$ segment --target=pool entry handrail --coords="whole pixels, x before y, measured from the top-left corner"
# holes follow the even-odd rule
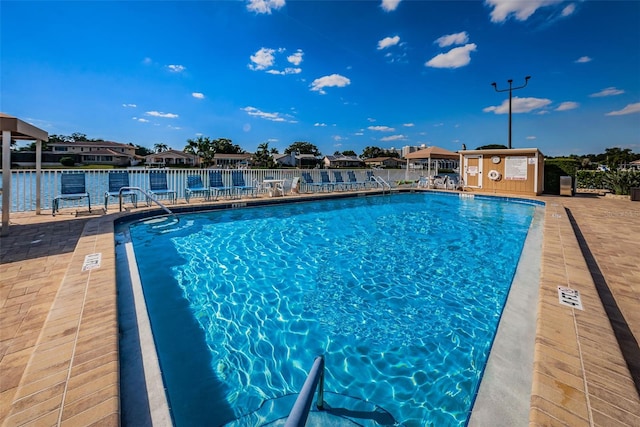
[[[322,410],[324,406],[324,367],[325,365],[323,356],[317,356],[314,363],[286,421],[285,427],[304,427],[310,411],[312,401],[315,394],[316,388],[318,388],[318,397],[316,405],[319,410]]]
[[[386,186],[390,192],[391,190],[391,185],[383,178],[379,176],[375,175],[371,175],[371,180],[376,182],[376,183],[380,185],[383,190],[383,194],[384,193],[384,189]]]
[[[170,215],[177,217],[173,212],[162,203],[153,195],[143,189],[139,187],[129,186],[121,187],[119,191],[119,211],[122,212],[124,191],[128,191],[135,190],[139,191],[147,197],[147,200],[150,200],[157,204],[158,206]]]

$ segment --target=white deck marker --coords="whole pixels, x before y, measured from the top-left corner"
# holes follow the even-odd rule
[[[560,304],[581,310],[583,310],[579,291],[574,289],[558,286],[558,290],[559,302]]]
[[[93,254],[89,254],[85,256],[85,259],[83,264],[82,271],[86,271],[94,269],[99,268],[101,264],[101,253],[95,253]]]

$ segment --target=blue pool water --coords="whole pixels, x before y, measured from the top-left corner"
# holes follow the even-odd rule
[[[147,220],[132,224],[130,230],[172,414],[176,425],[225,425],[299,391],[316,356],[323,353],[326,361],[325,390],[383,408],[402,426],[466,424],[534,211],[532,205],[485,199],[462,199],[447,195],[417,193],[320,201],[268,207],[209,212],[185,215],[173,227]],[[366,413],[344,411],[358,423],[367,425]]]

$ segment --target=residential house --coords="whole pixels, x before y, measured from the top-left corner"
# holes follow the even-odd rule
[[[406,165],[406,160],[395,157],[376,157],[363,160],[368,167],[391,168],[404,168]]]
[[[212,166],[216,168],[233,169],[238,169],[247,168],[251,165],[252,153],[233,154],[215,153]]]
[[[134,146],[110,141],[79,141],[75,142],[48,142],[47,145],[52,152],[58,154],[66,154],[77,157],[81,163],[88,164],[109,164],[115,166],[127,166],[136,162],[137,158]]]
[[[181,151],[171,149],[161,152],[148,155],[144,157],[146,166],[179,166],[196,167],[200,165],[201,161],[199,156]]]
[[[323,164],[325,168],[356,168],[364,166],[364,162],[360,158],[356,156],[346,156],[341,154],[339,155],[331,155],[323,157]]]

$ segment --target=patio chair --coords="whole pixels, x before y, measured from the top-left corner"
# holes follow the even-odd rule
[[[80,200],[87,197],[88,201],[89,212],[91,213],[91,207],[90,194],[86,191],[85,174],[83,173],[63,173],[61,176],[61,189],[60,194],[53,199],[52,204],[52,215],[54,216],[59,210],[61,200]]]
[[[177,192],[174,190],[168,188],[167,176],[167,172],[157,172],[153,171],[149,173],[149,181],[150,185],[149,190],[149,194],[157,198],[159,196],[168,196],[168,198],[174,205],[177,201]],[[147,197],[147,205],[150,205],[150,201]]]
[[[201,176],[197,175],[188,175],[187,179],[185,191],[185,199],[188,204],[192,195],[200,194],[204,194],[206,200],[210,200],[210,192],[209,188],[205,187],[202,181]]]
[[[351,186],[350,184],[344,181],[341,171],[333,171],[334,179],[334,186],[343,189],[341,190],[346,190],[347,186]]]
[[[295,193],[298,193],[299,182],[300,178],[296,177],[294,178],[285,178],[282,183],[278,183],[277,187],[283,196],[284,195]]]
[[[335,185],[330,179],[327,171],[320,171],[321,181],[321,185],[329,191],[333,191],[335,187]]]
[[[236,189],[240,195],[244,192],[250,192],[254,198],[256,197],[257,187],[253,185],[247,185],[244,178],[243,172],[235,169],[232,173],[232,184],[235,191]]]
[[[366,187],[366,182],[360,181],[358,181],[354,171],[348,171],[347,174],[348,178],[348,182],[352,187],[358,189],[356,188],[362,187],[364,190]]]
[[[233,196],[234,187],[230,187],[225,185],[223,181],[222,172],[220,171],[211,171],[209,174],[209,187],[210,193],[214,194],[214,200],[218,200],[218,195],[221,193],[227,193],[229,198]]]
[[[323,188],[323,184],[314,182],[314,181],[309,172],[302,172],[302,176],[303,184],[305,188],[306,191],[315,192],[316,189],[321,189]]]
[[[122,197],[129,197],[133,205],[137,208],[137,193],[133,191],[127,190],[120,192],[121,188],[130,186],[129,181],[129,174],[126,172],[109,172],[108,179],[108,191],[105,192],[104,197],[104,207],[106,213],[108,206],[109,197],[118,197],[122,194]]]

